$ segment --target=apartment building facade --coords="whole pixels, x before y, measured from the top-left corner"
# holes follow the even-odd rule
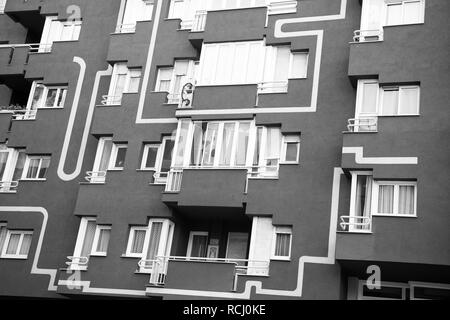
[[[448,59],[450,2],[441,0],[0,0],[0,296],[66,298],[99,296],[156,299],[449,299],[450,291],[449,139],[450,131]]]

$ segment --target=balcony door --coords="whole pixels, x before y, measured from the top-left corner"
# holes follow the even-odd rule
[[[144,262],[140,264],[140,272],[149,273],[165,274],[167,266],[165,257],[169,257],[172,243],[174,227],[174,223],[166,219],[150,219],[148,229],[146,233],[143,251],[145,254]]]
[[[209,235],[208,232],[191,232],[190,234],[187,252],[187,257],[200,258],[206,258],[207,256],[207,251]]]
[[[248,243],[249,237],[249,233],[229,232],[228,235],[227,247],[226,256],[227,259],[232,259],[243,260],[247,259]],[[241,261],[242,262],[238,262],[238,265],[245,265],[245,262]]]
[[[372,198],[373,178],[371,174],[363,172],[359,173],[352,173],[351,198],[351,202],[349,224],[349,232],[367,232],[371,230],[371,222],[370,224],[371,215]]]

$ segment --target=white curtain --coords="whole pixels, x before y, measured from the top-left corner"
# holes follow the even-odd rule
[[[394,203],[394,186],[392,185],[380,185],[379,187],[378,204],[378,213],[385,214],[391,214],[393,213]]]
[[[142,253],[143,251],[144,244],[146,233],[146,231],[142,230],[135,230],[132,244],[131,249],[131,253]]]
[[[155,259],[158,254],[158,250],[161,238],[161,234],[163,223],[161,222],[154,222],[151,227],[150,240],[146,259],[149,260],[155,260]]]
[[[98,252],[107,252],[108,246],[109,243],[111,230],[107,229],[101,229],[100,232],[96,250]]]
[[[30,234],[25,234],[23,237],[23,238],[19,254],[22,255],[28,255],[29,250],[31,246],[32,239],[32,235]]]
[[[399,204],[398,211],[399,209],[399,214],[409,215],[413,215],[414,213],[414,187],[412,186],[399,186]]]
[[[6,254],[14,255],[17,253],[19,241],[20,241],[20,234],[11,234],[9,241],[7,245]]]
[[[285,257],[289,256],[290,244],[290,240],[291,234],[277,233],[276,236],[275,255],[276,256]]]

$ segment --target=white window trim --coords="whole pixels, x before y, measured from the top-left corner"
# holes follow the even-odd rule
[[[97,251],[98,243],[100,238],[100,234],[102,230],[109,230],[111,233],[112,228],[111,226],[105,225],[98,225],[96,226],[96,230],[95,232],[92,246],[90,256],[94,256],[105,257],[107,256],[107,251],[105,252]],[[108,246],[109,248],[109,244],[108,242]]]
[[[84,239],[86,235],[87,228],[88,222],[96,222],[96,218],[92,217],[82,217],[80,223],[80,225],[77,237],[73,255],[75,257],[80,257],[81,255],[82,249],[84,245]],[[76,263],[72,263],[69,267],[69,269],[74,270],[87,270],[87,265],[81,265]],[[89,256],[85,258],[89,259]]]
[[[406,25],[423,24],[425,19],[425,0],[385,0],[383,6],[383,14],[382,12],[383,24],[385,26],[401,26]],[[404,22],[405,18],[404,14],[405,12],[405,3],[412,3],[415,2],[420,2],[421,6],[420,20],[417,22],[410,23],[406,23]],[[402,23],[398,24],[388,24],[388,5],[399,4],[402,6]]]
[[[45,85],[40,81],[34,81],[31,88],[29,97],[27,103],[26,110],[32,110],[33,99],[37,86],[39,85],[43,87],[42,100],[40,105],[35,109],[63,109],[65,102],[67,94],[68,86],[49,86]],[[57,89],[57,95],[55,99],[54,105],[51,107],[46,107],[46,102],[48,95],[48,91],[53,89]],[[62,106],[58,106],[57,103],[61,94],[62,94],[61,105]]]
[[[199,257],[192,257],[192,252],[193,242],[194,236],[205,236],[209,238],[209,232],[205,231],[191,231],[189,235],[189,239],[186,253],[186,257],[188,258],[192,258],[194,259]]]
[[[417,181],[378,181],[374,180],[374,184],[372,192],[372,216],[394,217],[411,218],[417,218]],[[410,186],[414,187],[414,210],[413,214],[398,214],[399,196],[399,186]],[[380,186],[390,186],[394,186],[394,192],[393,205],[394,205],[392,214],[386,213],[378,213],[378,204],[379,190]]]
[[[1,237],[1,232],[3,228],[5,230],[3,231],[7,233],[8,230],[7,229],[7,223],[5,222],[0,222],[0,235]],[[0,256],[1,258],[1,253],[3,249],[3,247],[6,242],[6,235],[3,243],[4,244],[0,243]]]
[[[401,299],[389,298],[376,297],[364,296],[363,292],[363,287],[367,284],[366,280],[359,280],[358,285],[358,293],[357,300],[405,300],[406,298],[406,289],[410,287],[408,285],[404,283],[390,282],[386,282],[382,281],[381,283],[381,287],[389,287],[398,288],[402,290],[402,297]]]
[[[271,260],[291,261],[292,245],[292,240],[293,236],[292,227],[282,226],[274,226],[273,231],[273,236],[271,252]],[[277,234],[286,234],[290,235],[289,244],[289,255],[287,256],[279,256],[275,255],[276,249],[276,242]]]
[[[420,86],[418,85],[401,85],[397,86],[381,86],[380,89],[380,94],[381,96],[379,100],[380,101],[379,112],[379,116],[412,116],[419,115],[420,113]],[[418,111],[417,113],[410,114],[404,113],[400,113],[400,107],[402,106],[401,91],[407,89],[413,89],[413,88],[417,89],[417,93]],[[384,92],[390,90],[388,89],[393,89],[398,92],[398,97],[397,114],[383,114],[384,98]]]
[[[301,141],[300,135],[286,134],[287,135],[282,135],[281,148],[281,157],[280,164],[299,164]],[[297,151],[296,160],[294,161],[288,161],[286,160],[287,152],[287,145],[290,144],[294,144],[294,142],[297,146]]]
[[[162,168],[162,164],[165,151],[167,144],[168,141],[175,141],[173,137],[171,136],[164,136],[158,150],[156,161],[154,169],[155,173],[161,173]],[[159,176],[154,178],[154,184],[159,184],[163,185],[166,184],[167,178],[166,176]],[[175,146],[172,152],[172,164],[174,160],[175,150]]]
[[[115,163],[117,159],[118,153],[120,149],[125,149],[126,151],[128,150],[128,146],[127,144],[113,143],[110,157],[108,167],[108,171],[123,171],[124,169],[124,167],[115,167]]]
[[[148,227],[138,227],[132,226],[134,227],[130,227],[130,230],[127,244],[125,256],[127,257],[136,258],[142,258],[144,254],[145,240],[146,236],[147,238]],[[141,253],[132,253],[131,250],[134,238],[137,231],[143,231],[147,234],[146,235],[144,239],[144,245]]]
[[[59,38],[61,38],[63,31],[63,27],[68,25],[73,27],[72,34],[72,39],[75,34],[76,26],[80,26],[81,29],[82,22],[81,20],[71,21],[62,21],[58,20],[58,16],[48,16],[46,18],[44,26],[40,43],[39,51],[38,52],[42,53],[46,53],[51,52],[51,45],[55,42],[74,42],[79,40],[79,34],[76,39],[68,40],[49,40],[51,30],[52,22],[54,21],[58,21],[63,25],[60,31]]]
[[[150,144],[144,144],[143,152],[141,162],[140,170],[147,171],[157,171],[158,164],[160,161],[159,159],[161,155],[160,154],[161,144],[154,144],[148,143]],[[146,167],[146,163],[148,158],[150,148],[151,149],[157,149],[157,153],[154,167]]]
[[[51,161],[51,157],[50,156],[32,155],[27,155],[26,158],[23,170],[22,176],[20,180],[29,181],[46,181],[46,177],[42,178],[27,178],[27,175],[29,168],[31,160],[39,160],[39,164],[38,169],[37,171],[38,175],[42,167],[43,160],[47,160]],[[47,172],[49,169],[48,167]]]
[[[23,260],[28,258],[28,254],[24,255],[19,254],[22,247],[23,241],[25,235],[33,235],[33,231],[17,230],[7,230],[7,234],[2,249],[0,258],[7,259],[19,259]],[[16,253],[12,254],[6,254],[7,250],[11,236],[11,235],[15,234],[13,235],[19,234],[20,236],[19,242],[18,244]]]

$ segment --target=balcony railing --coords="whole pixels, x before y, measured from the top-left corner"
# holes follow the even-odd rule
[[[152,285],[163,286],[167,275],[168,266],[171,261],[201,262],[204,263],[231,263],[235,264],[235,272],[234,289],[236,289],[237,279],[237,275],[244,275],[267,276],[269,275],[270,263],[269,261],[262,261],[242,259],[215,258],[193,257],[168,256],[159,256],[154,260],[147,260],[143,259],[139,261],[138,265],[141,270],[151,273],[150,282]]]
[[[19,182],[17,181],[0,181],[0,192],[8,193],[10,192],[14,192],[16,191],[19,184]]]
[[[106,179],[106,171],[87,171],[86,174],[85,180],[90,183],[105,183]]]
[[[107,106],[116,105],[120,105],[122,100],[122,96],[121,95],[119,96],[107,95],[103,95],[102,98],[101,104]]]
[[[67,257],[69,261],[66,262],[66,266],[67,265],[72,269],[77,268],[77,267],[82,269],[87,268],[88,263],[89,261],[89,257],[82,256],[82,257],[69,256]]]
[[[378,117],[363,117],[361,118],[353,118],[348,120],[348,123],[347,128],[349,132],[377,132],[378,128]]]
[[[37,112],[36,108],[35,110],[14,110],[14,112],[12,118],[14,120],[35,120],[36,118]]]
[[[120,24],[116,26],[115,34],[116,33],[134,33],[136,30],[136,23],[133,23],[129,24]]]
[[[376,30],[358,30],[354,31],[353,41],[356,42],[363,42],[378,41],[382,41],[383,39],[383,31],[382,29],[378,29]]]
[[[280,81],[262,82],[258,84],[258,94],[269,93],[286,93],[288,90],[288,80],[283,80],[285,81]]]
[[[342,230],[342,231],[353,232],[370,232],[371,228],[371,217],[363,216],[341,216],[340,219],[340,226]]]
[[[193,32],[200,32],[205,30],[207,15],[207,11],[205,10],[199,10],[201,11],[197,11],[194,17],[191,30]]]

